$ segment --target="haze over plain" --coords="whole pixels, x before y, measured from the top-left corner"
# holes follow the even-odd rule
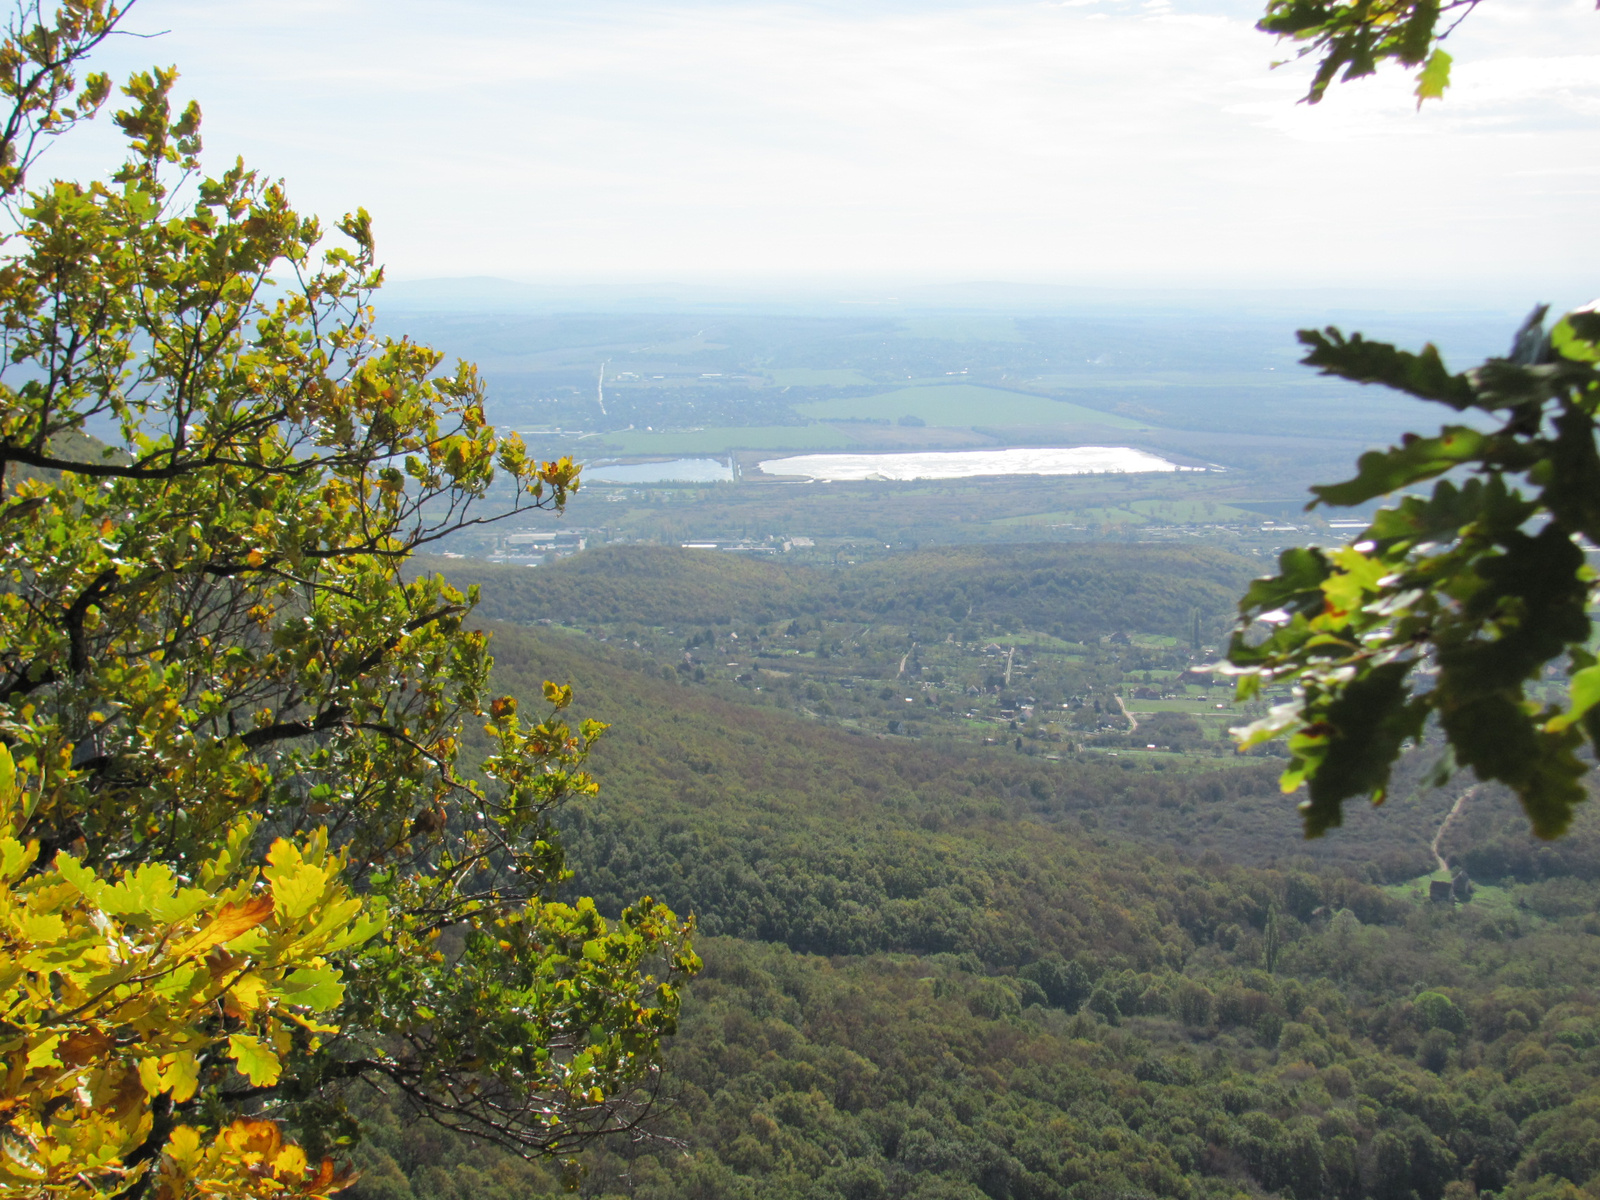
[[[1152,286],[1371,287],[1430,290],[1520,305],[1533,298],[1586,299],[1582,277],[1595,258],[1600,22],[1583,0],[1533,0],[1483,5],[1450,41],[1459,65],[1449,100],[1415,112],[1400,74],[1340,89],[1316,109],[1294,103],[1306,79],[1302,68],[1268,69],[1286,51],[1252,29],[1258,6],[1234,0],[1067,0],[1063,3],[869,1],[858,4],[698,0],[664,5],[608,0],[583,5],[245,2],[223,5],[141,0],[131,27],[163,36],[117,42],[112,70],[156,60],[184,64],[183,90],[206,108],[211,162],[241,152],[252,165],[290,179],[297,204],[328,216],[365,204],[395,280],[492,274],[521,280],[917,281],[975,279]],[[65,176],[105,168],[114,149],[108,124],[50,161]]]

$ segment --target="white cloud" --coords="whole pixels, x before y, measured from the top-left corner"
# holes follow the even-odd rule
[[[1009,278],[1427,282],[1477,272],[1522,277],[1595,271],[1600,244],[1590,216],[1600,183],[1581,171],[1554,180],[1531,169],[1600,158],[1600,14],[1567,0],[1485,4],[1454,38],[1459,80],[1446,101],[1416,114],[1400,74],[1342,88],[1315,109],[1299,104],[1304,68],[1266,69],[1284,51],[1250,28],[1256,11],[1241,0],[1059,0],[1053,3],[761,3],[721,0],[692,3],[471,3],[140,0],[134,25],[173,32],[157,42],[121,42],[114,53],[125,62],[177,61],[206,110],[208,147],[286,176],[302,205],[330,215],[362,203],[374,213],[386,257],[398,275],[490,273],[523,277],[794,273]],[[51,164],[65,173],[98,167],[112,151],[103,138]]]

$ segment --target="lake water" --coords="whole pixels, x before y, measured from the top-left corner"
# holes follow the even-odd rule
[[[988,450],[870,454],[820,453],[766,460],[758,464],[763,472],[775,475],[799,475],[822,481],[946,479],[998,475],[1068,475],[1110,473],[1170,472],[1202,469],[1181,467],[1153,454],[1128,447],[1082,446],[1061,448],[1019,448]]]
[[[582,478],[587,481],[617,483],[715,482],[732,481],[734,477],[731,464],[712,458],[693,458],[651,463],[584,466]]]

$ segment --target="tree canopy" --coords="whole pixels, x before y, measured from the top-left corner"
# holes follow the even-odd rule
[[[1353,480],[1313,489],[1315,504],[1356,505],[1436,479],[1430,495],[1404,494],[1395,507],[1380,510],[1356,543],[1333,551],[1308,546],[1283,552],[1279,575],[1256,582],[1241,603],[1242,623],[1230,646],[1230,662],[1247,697],[1274,680],[1293,680],[1296,698],[1241,732],[1244,746],[1288,734],[1291,762],[1282,780],[1287,791],[1307,785],[1306,825],[1313,836],[1340,822],[1340,802],[1359,793],[1382,799],[1393,762],[1405,744],[1420,742],[1431,719],[1437,720],[1456,762],[1516,790],[1537,834],[1554,838],[1568,827],[1574,805],[1585,799],[1583,746],[1600,744],[1600,667],[1589,646],[1595,572],[1585,564],[1583,545],[1600,539],[1600,459],[1593,420],[1600,396],[1600,317],[1589,311],[1570,313],[1544,335],[1542,308],[1528,318],[1510,354],[1463,373],[1450,373],[1432,346],[1414,354],[1329,330],[1303,332],[1308,364],[1357,382],[1385,384],[1479,419],[1446,425],[1434,436],[1407,435],[1399,446],[1363,455]],[[1566,705],[1531,698],[1530,684],[1557,667],[1571,679]],[[1272,627],[1264,639],[1250,636],[1253,622]]]
[[[1314,59],[1316,68],[1304,101],[1317,104],[1335,80],[1347,81],[1374,74],[1383,61],[1390,60],[1415,70],[1417,103],[1442,96],[1449,83],[1453,59],[1441,45],[1481,0],[1370,0],[1352,4],[1346,0],[1271,0],[1257,28],[1302,43],[1296,57]]]
[[[1536,835],[1551,839],[1567,831],[1600,737],[1600,662],[1593,654],[1591,609],[1597,577],[1584,555],[1600,538],[1600,454],[1594,437],[1600,398],[1600,305],[1585,306],[1545,328],[1548,306],[1540,305],[1517,330],[1508,353],[1464,372],[1451,372],[1432,343],[1415,353],[1333,329],[1300,331],[1307,366],[1357,383],[1387,386],[1463,414],[1432,437],[1408,432],[1397,446],[1361,455],[1355,478],[1314,488],[1310,505],[1356,506],[1399,493],[1352,545],[1335,550],[1296,547],[1281,555],[1278,575],[1258,581],[1243,597],[1226,669],[1239,676],[1239,696],[1257,697],[1265,683],[1290,681],[1295,698],[1236,733],[1243,749],[1286,735],[1292,760],[1281,781],[1286,792],[1306,786],[1305,829],[1313,837],[1341,823],[1342,801],[1362,793],[1383,801],[1395,760],[1436,725],[1447,744],[1435,776],[1444,780],[1460,765],[1516,791]],[[1417,101],[1443,94],[1451,62],[1439,45],[1479,0],[1347,4],[1322,0],[1271,0],[1258,28],[1307,43],[1300,54],[1319,58],[1307,101],[1317,103],[1331,82],[1371,74],[1384,58],[1419,67]],[[1569,685],[1564,703],[1531,695],[1535,680],[1562,674]],[[1437,479],[1427,496],[1407,490]]]
[[[56,8],[22,4],[0,48],[0,193],[12,224],[0,265],[0,961],[7,1080],[0,1092],[0,1195],[329,1194],[344,1182],[330,1158],[349,1128],[341,1090],[371,1080],[439,1122],[528,1154],[556,1154],[640,1120],[654,1094],[660,1038],[674,1029],[678,981],[696,967],[685,922],[647,898],[608,923],[590,901],[556,902],[565,866],[550,814],[596,789],[582,763],[602,724],[566,722],[570,688],[545,684],[543,714],[524,719],[515,700],[488,695],[488,638],[463,624],[475,600],[436,575],[402,577],[408,556],[463,526],[531,508],[560,508],[579,482],[571,460],[540,462],[486,422],[478,373],[420,344],[375,335],[369,297],[383,281],[366,212],[344,217],[337,246],[291,206],[284,187],[237,162],[216,176],[202,171],[199,107],[172,103],[173,69],[134,74],[114,118],[129,150],[108,181],[30,183],[39,151],[111,97],[110,79],[83,66],[125,14],[104,0],[65,0]],[[481,723],[489,746],[480,764],[462,759],[463,724]]]

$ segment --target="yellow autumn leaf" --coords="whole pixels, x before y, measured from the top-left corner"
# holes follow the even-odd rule
[[[200,1076],[199,1062],[196,1056],[189,1052],[180,1052],[172,1056],[171,1064],[165,1070],[164,1081],[170,1091],[174,1102],[183,1103],[193,1098],[197,1090]]]
[[[305,1174],[308,1164],[308,1159],[303,1149],[299,1145],[290,1144],[277,1154],[273,1161],[273,1171],[279,1178],[298,1180]]]
[[[175,1128],[169,1136],[165,1155],[185,1171],[192,1171],[198,1164],[201,1154],[201,1136],[198,1130],[190,1126],[184,1125]]]
[[[62,1065],[56,1054],[56,1050],[62,1039],[62,1035],[56,1034],[47,1037],[30,1051],[26,1060],[26,1069],[30,1071],[44,1067]]]
[[[229,989],[230,1009],[235,1010],[234,1014],[243,1017],[256,1012],[262,1007],[267,997],[269,989],[265,980],[255,973],[247,973],[234,980]]]
[[[266,873],[272,887],[272,892],[280,921],[294,921],[308,914],[325,893],[329,880],[329,873],[321,867],[308,863],[302,863],[288,868],[270,868]]]
[[[242,903],[225,905],[206,926],[174,947],[174,956],[180,959],[201,954],[216,946],[223,945],[265,922],[274,912],[273,898],[269,895],[255,895]]]
[[[255,1086],[269,1086],[276,1083],[281,1073],[282,1065],[276,1053],[258,1038],[242,1034],[233,1034],[228,1039],[229,1053],[239,1071]]]
[[[28,941],[40,944],[52,944],[65,938],[67,931],[66,921],[57,913],[31,913],[25,912],[17,915],[14,927],[19,935]]]
[[[147,1095],[156,1096],[162,1093],[165,1089],[162,1085],[162,1077],[161,1060],[156,1057],[145,1057],[139,1059],[137,1063],[137,1071],[139,1079]]]

